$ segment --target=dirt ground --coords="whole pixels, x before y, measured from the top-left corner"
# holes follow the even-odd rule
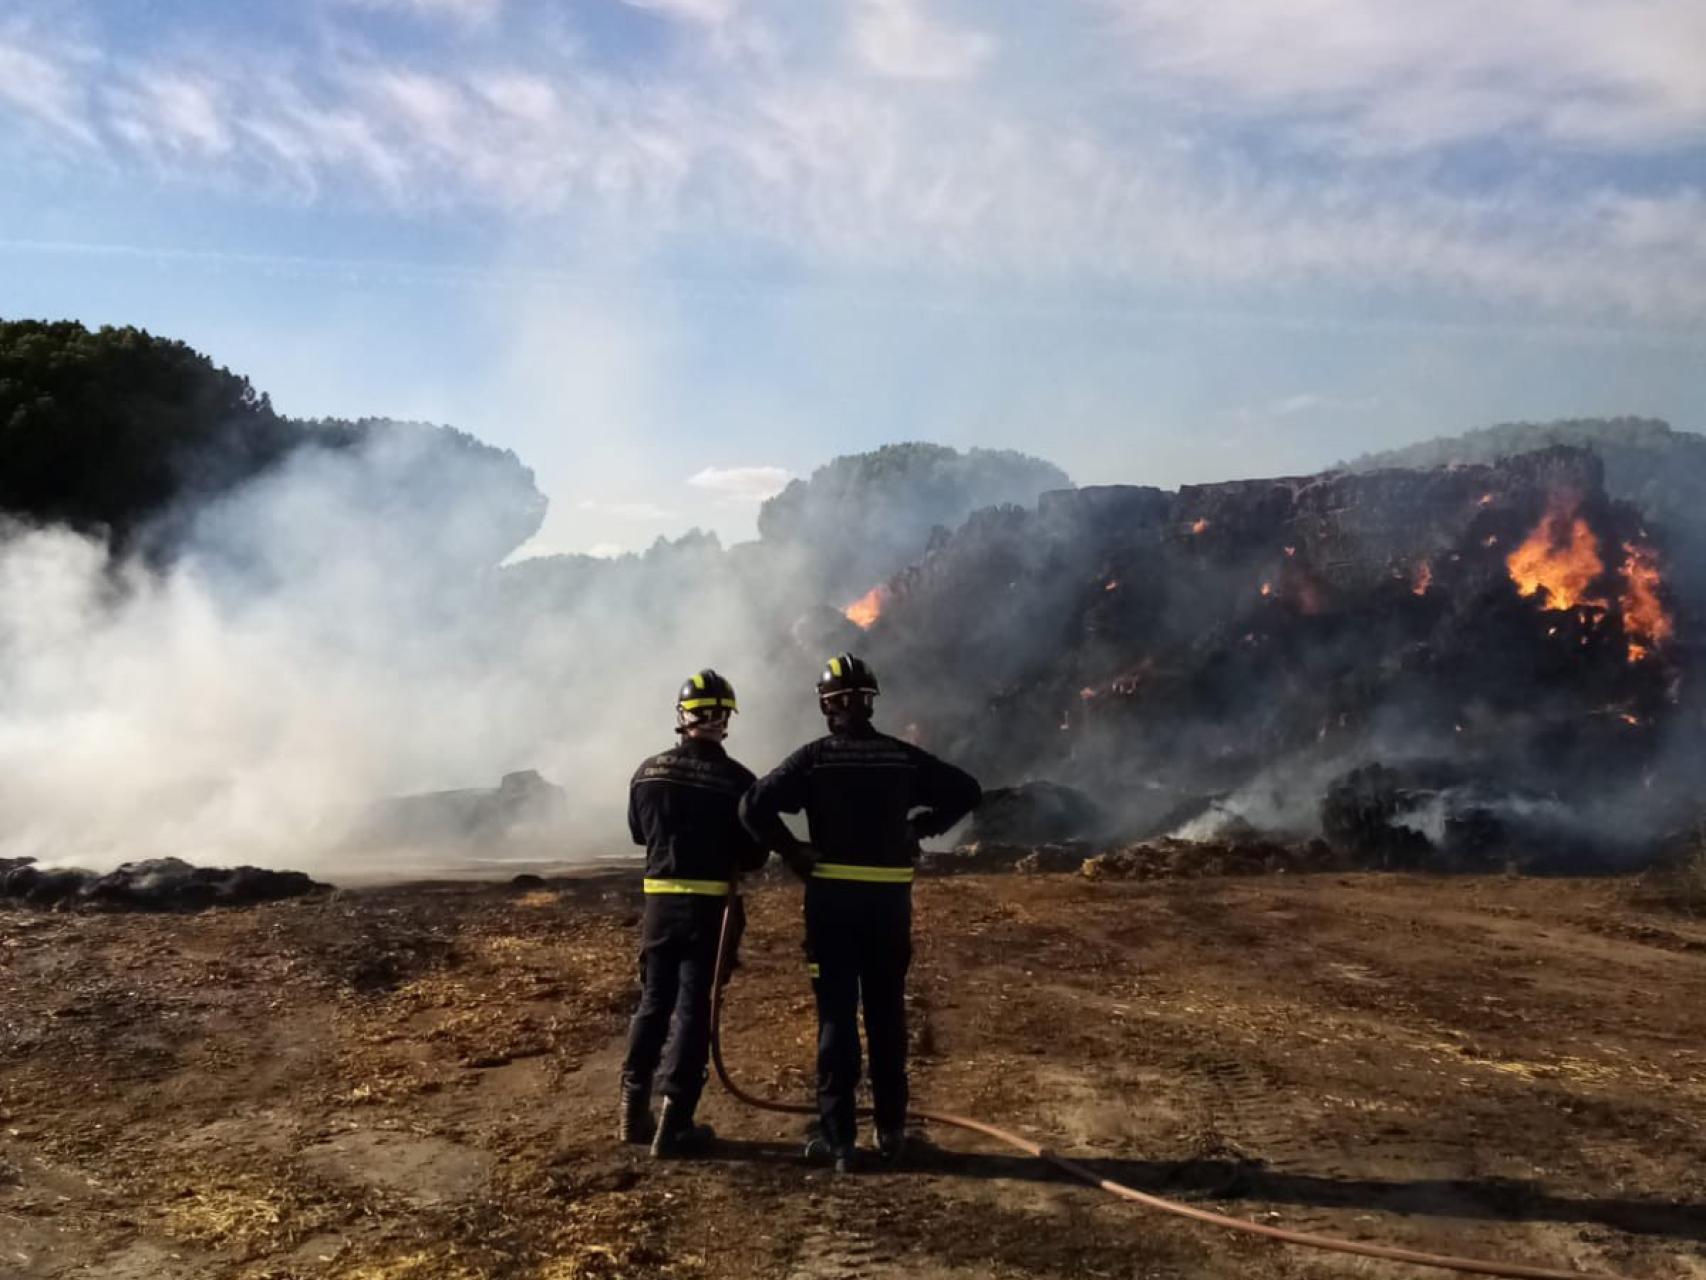
[[[712,1085],[703,1112],[726,1139],[711,1160],[660,1164],[610,1142],[620,1045],[634,993],[637,881],[608,874],[544,887],[417,884],[225,913],[164,917],[0,911],[0,1278],[117,1280],[672,1277],[1398,1277],[1424,1272],[1267,1245],[1120,1204],[969,1136],[943,1132],[908,1170],[837,1177],[799,1162],[798,1121],[742,1109]],[[931,878],[918,884],[912,1027],[917,1097],[1016,1128],[1139,1187],[1269,1223],[1428,1248],[1647,1277],[1706,1277],[1706,926],[1635,907],[1628,882],[1317,875],[1093,883],[1072,875]],[[798,888],[770,882],[750,894],[752,926],[726,1024],[731,1063],[749,1087],[804,1098],[815,1030],[799,945]]]

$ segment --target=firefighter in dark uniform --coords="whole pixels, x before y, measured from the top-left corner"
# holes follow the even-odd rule
[[[645,760],[631,780],[628,816],[633,841],[646,846],[645,905],[641,962],[643,992],[631,1025],[621,1082],[619,1137],[625,1142],[650,1143],[652,1156],[691,1154],[714,1136],[708,1126],[694,1124],[694,1114],[706,1077],[716,954],[723,913],[739,873],[759,870],[768,855],[739,822],[737,807],[754,774],[728,756],[722,744],[737,706],[735,691],[727,679],[707,668],[686,680],[677,698],[677,747]],[[655,1123],[649,1109],[653,1080],[660,1068],[663,1105]]]
[[[870,668],[859,658],[845,653],[829,660],[816,688],[830,733],[798,750],[748,792],[741,804],[741,816],[749,831],[805,879],[806,950],[819,1017],[817,1084],[820,1127],[806,1153],[831,1159],[842,1172],[855,1161],[856,1121],[855,1091],[862,1071],[857,1010],[863,1004],[878,1147],[885,1162],[897,1161],[904,1147],[908,1099],[905,982],[911,956],[911,889],[919,841],[945,832],[973,809],[982,797],[974,778],[915,746],[876,731],[871,722],[878,684]],[[810,845],[801,845],[780,818],[805,811]]]

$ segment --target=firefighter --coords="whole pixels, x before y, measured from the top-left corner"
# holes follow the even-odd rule
[[[878,1151],[887,1164],[903,1155],[908,1098],[905,981],[911,955],[911,888],[920,840],[944,833],[974,808],[982,795],[973,777],[908,743],[881,733],[871,724],[878,683],[867,663],[849,653],[830,658],[816,686],[829,734],[800,748],[750,790],[741,802],[741,818],[751,833],[805,879],[806,953],[818,1010],[817,1093],[820,1126],[806,1150],[809,1157],[831,1160],[844,1173],[856,1162],[855,1091],[862,1071],[857,1013],[863,1002]],[[805,810],[810,844],[801,845],[780,818]]]
[[[738,804],[754,775],[728,755],[722,745],[738,707],[734,686],[714,670],[705,669],[688,678],[676,699],[678,745],[641,763],[630,784],[628,818],[633,840],[646,846],[645,903],[641,957],[642,995],[631,1025],[621,1080],[619,1136],[625,1142],[650,1144],[653,1157],[690,1154],[703,1149],[713,1136],[709,1126],[695,1124],[694,1115],[706,1077],[713,984],[726,976],[713,974],[722,916],[740,873],[758,870],[768,856],[738,820]],[[653,1080],[661,1069],[662,1109],[654,1123],[650,1105]]]

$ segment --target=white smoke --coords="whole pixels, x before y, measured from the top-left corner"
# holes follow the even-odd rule
[[[436,432],[394,427],[352,451],[299,450],[284,466],[194,515],[180,555],[165,573],[110,561],[104,543],[60,529],[12,530],[0,539],[0,854],[96,867],[166,853],[205,863],[249,861],[336,875],[351,866],[348,837],[381,798],[448,788],[493,787],[508,770],[536,769],[567,790],[571,823],[554,852],[566,858],[626,852],[625,783],[640,758],[672,742],[674,688],[688,672],[714,664],[734,678],[747,706],[729,746],[762,772],[809,727],[809,687],[792,665],[806,656],[766,650],[765,629],[729,569],[740,557],[693,545],[610,561],[568,557],[497,569],[514,516],[515,486],[486,460],[443,446]],[[775,562],[761,578],[780,591]]]

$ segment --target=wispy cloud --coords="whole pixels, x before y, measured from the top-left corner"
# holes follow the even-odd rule
[[[16,24],[10,30],[0,25],[0,109],[44,127],[58,136],[91,146],[97,141],[90,117],[83,61],[70,50],[54,49]]]
[[[741,4],[741,0],[620,0],[631,7],[653,11],[695,22],[713,25],[723,22],[734,16]]]
[[[1385,0],[1312,0],[1304,5],[1238,0],[1181,5],[1168,0],[1097,0],[1127,37],[1123,50],[1133,72],[1148,84],[1218,110],[1242,111],[1354,148],[1412,148],[1521,130],[1577,145],[1644,146],[1706,139],[1706,81],[1701,74],[1701,51],[1706,48],[1706,7],[1693,0],[1517,0],[1490,6],[1474,0],[1433,0],[1421,5]]]
[[[803,9],[780,0],[640,0],[679,21],[666,75],[602,62],[584,39],[544,39],[499,0],[339,0],[294,52],[234,45],[211,56],[163,38],[144,48],[65,47],[19,21],[0,28],[0,124],[0,160],[22,163],[18,139],[45,139],[155,180],[356,208],[496,213],[540,233],[642,253],[687,241],[761,247],[819,267],[1064,283],[1377,289],[1551,310],[1574,316],[1635,315],[1695,325],[1706,319],[1706,187],[1684,160],[1706,153],[1706,86],[1695,51],[1706,47],[1706,7],[1693,0],[1601,0],[1597,3],[1520,0],[1493,10],[1461,0],[1407,7],[1380,0],[1319,0],[1280,8],[1257,0],[1075,0],[1048,8],[1048,37],[1075,78],[1048,78],[1039,59],[1011,69],[1000,53],[1038,38],[1008,10],[933,0],[861,0]],[[335,26],[356,2],[393,4],[488,23],[474,57],[452,33],[380,49]],[[1624,185],[1608,171],[1572,168],[1583,147],[1613,157],[1693,144],[1656,184]],[[1416,153],[1469,141],[1500,150],[1500,167],[1466,184],[1445,160]],[[1270,143],[1249,144],[1252,122]]]
[[[395,11],[430,18],[448,18],[464,24],[474,24],[488,22],[497,15],[503,6],[505,0],[333,0],[338,4],[348,7]]]
[[[786,469],[775,466],[747,466],[725,468],[707,467],[690,477],[687,482],[691,486],[716,495],[726,500],[747,503],[761,502],[778,493],[787,485],[791,477]]]
[[[954,81],[973,77],[995,53],[995,40],[986,33],[954,27],[929,15],[921,0],[855,0],[854,35],[856,48],[867,66],[885,76],[907,79]]]

